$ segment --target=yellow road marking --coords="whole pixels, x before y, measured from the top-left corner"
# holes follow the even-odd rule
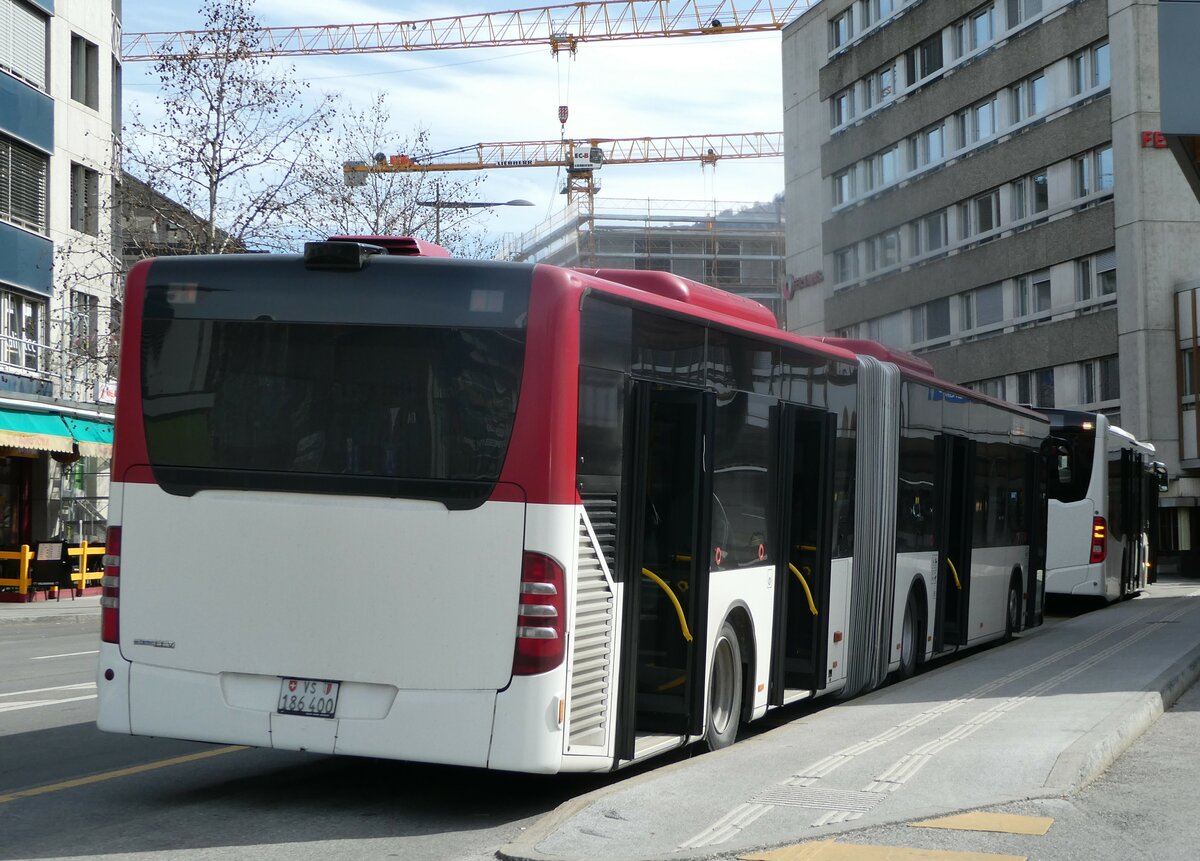
[[[224,754],[248,749],[246,746],[228,746],[220,748],[115,770],[24,790],[0,796],[0,804],[23,798],[34,797],[58,791],[97,783],[172,766],[202,760]]]
[[[936,828],[1004,833],[1041,836],[1046,834],[1054,821],[1052,817],[1027,816],[1011,814],[979,812],[974,812],[912,823],[912,827]]]
[[[765,852],[741,856],[742,861],[1028,861],[1028,856],[999,855],[995,854],[841,843],[830,841],[817,841],[782,848]]]

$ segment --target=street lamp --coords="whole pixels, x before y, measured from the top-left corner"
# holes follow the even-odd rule
[[[430,201],[422,200],[416,201],[417,205],[435,207],[435,244],[440,244],[440,213],[443,208],[458,209],[476,209],[491,208],[503,206],[535,206],[533,202],[523,199],[516,199],[503,202],[453,201],[446,201],[441,198],[440,187],[437,187],[435,199]]]

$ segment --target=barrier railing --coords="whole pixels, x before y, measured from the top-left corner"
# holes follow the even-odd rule
[[[68,556],[77,559],[76,570],[71,571],[69,575],[77,594],[82,594],[92,580],[97,585],[103,576],[103,565],[97,564],[95,568],[89,568],[89,561],[94,561],[96,557],[102,557],[106,551],[105,546],[93,546],[84,541],[80,545],[66,548]],[[17,593],[27,599],[31,592],[34,579],[32,575],[32,562],[37,555],[28,545],[22,545],[20,550],[8,551],[0,551],[0,560],[17,560],[19,564],[17,578],[0,578],[0,587],[16,587]]]

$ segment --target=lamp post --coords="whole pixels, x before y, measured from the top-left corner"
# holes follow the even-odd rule
[[[441,198],[440,185],[436,189],[436,195],[434,200],[416,200],[417,205],[434,207],[435,211],[435,244],[440,244],[440,213],[443,208],[456,209],[481,209],[505,206],[535,206],[533,202],[523,199],[515,199],[503,202],[455,201],[446,201]]]

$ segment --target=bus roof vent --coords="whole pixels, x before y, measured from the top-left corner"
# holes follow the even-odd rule
[[[433,243],[411,237],[388,236],[350,235],[329,236],[329,242],[351,242],[360,243],[381,247],[387,255],[402,256],[447,257],[452,256],[449,250]]]
[[[778,328],[774,314],[764,305],[748,298],[667,272],[647,270],[605,269],[580,269],[575,270],[600,278],[720,314],[771,328]]]
[[[933,366],[926,361],[910,353],[889,347],[881,343],[864,339],[858,339],[831,337],[819,337],[814,340],[844,349],[856,354],[870,356],[884,362],[889,362],[907,371],[935,377]]]

